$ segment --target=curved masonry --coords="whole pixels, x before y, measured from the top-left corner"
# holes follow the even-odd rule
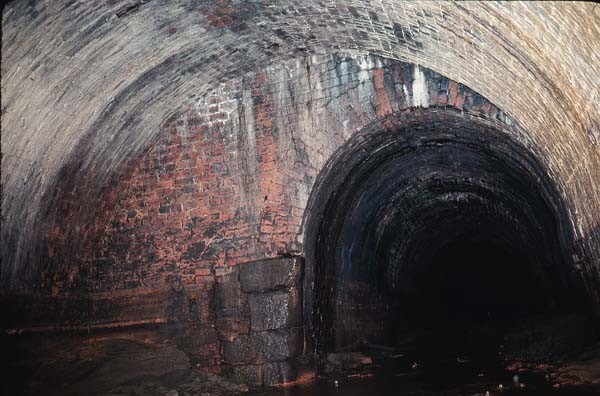
[[[154,2],[13,2],[3,10],[2,81],[2,264],[0,278],[5,332],[119,331],[144,328],[175,341],[198,367],[225,372],[241,380],[262,384],[292,380],[307,353],[323,344],[342,345],[356,334],[333,331],[342,311],[323,319],[319,315],[336,311],[334,302],[373,291],[399,301],[408,289],[417,297],[439,262],[435,253],[452,255],[451,242],[475,236],[478,218],[488,219],[504,253],[520,258],[543,297],[529,308],[540,311],[558,309],[562,303],[586,307],[600,317],[600,88],[596,71],[600,69],[600,8],[593,4],[392,2],[384,4],[347,1],[326,5],[316,2]],[[256,290],[243,285],[244,268],[254,268],[267,283]],[[269,284],[273,262],[294,280]],[[372,331],[390,332],[382,309]],[[263,308],[285,304],[290,310],[262,312]],[[239,349],[250,337],[257,350]],[[453,235],[457,223],[471,231]],[[363,281],[364,290],[347,279]],[[337,295],[323,293],[333,285]]]
[[[415,321],[413,309],[438,320],[445,315],[457,315],[458,306],[447,306],[453,295],[460,294],[473,304],[468,311],[476,311],[478,303],[495,315],[531,314],[537,311],[546,313],[585,304],[573,259],[577,245],[565,202],[536,156],[536,147],[528,147],[524,132],[496,118],[449,108],[413,110],[376,122],[360,131],[335,153],[316,186],[307,212],[305,250],[308,266],[308,282],[314,282],[317,292],[314,303],[308,300],[306,312],[313,310],[317,345],[334,349],[346,347],[366,335],[375,342],[385,343],[386,336]],[[477,264],[454,277],[473,277],[472,281],[460,282],[445,294],[434,297],[453,278],[450,273],[461,271],[460,263],[446,256],[458,248],[461,262],[467,260],[465,252],[481,249],[504,256],[503,262],[494,263],[494,258],[477,257]],[[479,267],[497,265],[503,269],[488,275]],[[478,290],[469,295],[469,287]],[[469,273],[483,271],[477,276]]]

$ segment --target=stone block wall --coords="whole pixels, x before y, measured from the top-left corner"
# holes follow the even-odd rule
[[[270,385],[294,380],[297,374],[296,359],[303,353],[304,337],[302,302],[302,286],[303,264],[301,257],[252,262],[236,267],[227,275],[220,278],[217,282],[215,292],[215,306],[216,328],[222,352],[223,364],[222,373],[238,382],[254,385]]]

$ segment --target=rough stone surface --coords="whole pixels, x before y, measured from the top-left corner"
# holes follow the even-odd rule
[[[253,332],[248,335],[243,335],[231,342],[223,342],[223,356],[225,364],[249,364],[264,363],[278,361],[284,361],[298,356],[302,352],[303,342],[302,328],[296,327],[292,328]]]
[[[240,277],[241,287],[244,292],[254,292],[266,290],[275,290],[293,286],[297,286],[301,284],[303,272],[302,271],[301,258],[294,258],[292,259],[277,259],[252,263],[248,263],[241,268]]]
[[[292,364],[285,362],[275,362],[258,365],[231,366],[224,369],[224,374],[233,381],[238,383],[242,383],[257,386],[268,386],[285,383],[295,380],[298,374],[296,369]]]
[[[287,362],[277,362],[266,365],[263,371],[263,384],[266,386],[291,382],[297,378],[298,372],[296,368],[291,364]]]
[[[255,385],[270,385],[284,381],[295,380],[295,361],[303,352],[304,340],[302,287],[303,259],[296,257],[249,263],[233,268],[231,272],[218,278],[215,295],[216,315],[216,327],[220,342],[222,359],[222,371],[225,376],[235,382]]]
[[[246,295],[242,292],[239,279],[239,270],[234,270],[233,272],[222,277],[218,278],[215,291],[216,328],[220,339],[232,341],[237,335],[249,333],[250,327],[250,319],[248,299]]]
[[[267,330],[302,325],[302,307],[303,303],[301,289],[296,287],[283,292],[269,292],[257,294],[252,294],[249,296],[250,318],[252,330]]]

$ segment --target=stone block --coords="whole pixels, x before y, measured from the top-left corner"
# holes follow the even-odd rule
[[[222,346],[222,353],[225,364],[248,364],[258,359],[260,352],[257,345],[253,343],[253,337],[250,335],[241,335],[231,341],[227,341],[223,340],[221,344]]]
[[[216,321],[216,329],[220,340],[226,340],[231,341],[236,338],[241,334],[247,334],[250,329],[250,318],[248,304],[248,295],[241,291],[239,279],[239,270],[236,268],[232,273],[218,277],[215,287],[215,297],[214,301]]]
[[[239,270],[236,270],[229,274],[218,277],[215,287],[215,308],[218,317],[220,312],[221,313],[231,312],[237,314],[237,311],[242,309],[246,303],[246,297],[241,290],[239,278]]]
[[[302,352],[304,338],[303,327],[292,327],[285,329],[281,329],[263,332],[258,332],[258,334],[264,334],[260,341],[264,341],[263,348],[263,355],[266,361],[271,362],[278,361],[282,361],[299,356]]]
[[[295,365],[289,362],[285,361],[286,362],[276,362],[263,365],[263,386],[271,386],[276,384],[280,384],[296,380],[298,373]]]
[[[263,386],[263,370],[262,365],[239,365],[235,366],[225,366],[221,372],[221,376],[222,375],[231,381],[238,384],[245,384],[249,386]]]
[[[229,317],[220,317],[216,318],[216,324],[217,336],[220,341],[233,341],[238,337],[243,334],[247,334],[250,329],[250,322],[249,318],[245,317],[236,318],[236,317],[231,316]]]
[[[231,341],[222,341],[223,360],[227,364],[252,364],[282,361],[298,356],[302,352],[303,342],[303,327],[295,327],[284,329],[252,332],[246,335],[242,335]]]
[[[297,378],[297,371],[295,365],[289,362],[273,362],[273,363],[227,366],[220,373],[234,383],[245,384],[251,386],[270,386],[292,381]]]
[[[301,325],[302,321],[302,293],[300,288],[292,288],[291,289],[257,294],[251,294],[248,296],[250,317],[251,329],[256,331],[265,330],[269,330]]]
[[[244,292],[260,292],[268,290],[277,290],[301,285],[303,270],[303,260],[301,257],[283,258],[265,260],[247,263],[240,266],[240,277],[241,287]]]

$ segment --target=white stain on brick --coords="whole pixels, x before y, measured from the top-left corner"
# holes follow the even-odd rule
[[[402,84],[403,93],[405,98],[405,102],[407,103],[411,103],[410,96],[407,86],[404,84]]]
[[[358,77],[360,82],[365,82],[370,80],[373,68],[374,69],[381,66],[379,60],[375,60],[369,56],[353,56],[359,69]]]
[[[206,118],[204,124],[210,126],[215,124],[224,125],[229,121],[233,113],[238,109],[239,101],[236,96],[240,92],[235,88],[241,83],[241,79],[234,79],[228,84],[220,84],[207,95],[203,96],[195,101],[193,107],[198,116]]]
[[[420,68],[417,64],[414,69],[414,77],[412,89],[413,93],[413,106],[418,107],[416,106],[429,107],[429,98],[426,80],[424,74],[420,69]]]

